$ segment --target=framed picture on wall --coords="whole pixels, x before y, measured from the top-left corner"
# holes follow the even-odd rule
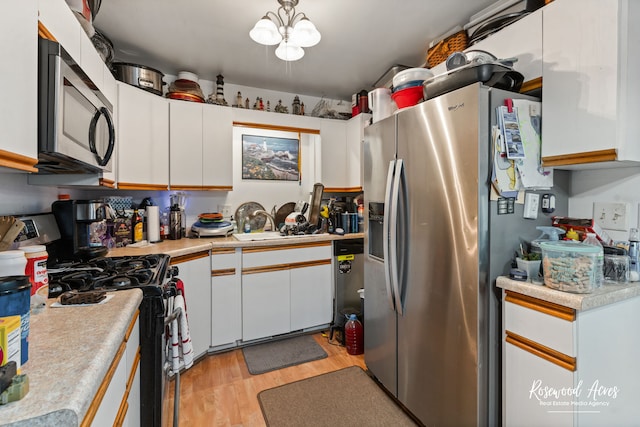
[[[242,134],[242,179],[257,180],[273,180],[296,181],[300,180],[300,140],[292,138],[284,138],[268,136],[252,135]]]

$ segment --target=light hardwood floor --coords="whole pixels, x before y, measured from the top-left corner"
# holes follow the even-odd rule
[[[366,370],[363,355],[353,356],[348,354],[345,347],[328,343],[328,337],[321,333],[316,333],[312,336],[325,350],[329,357],[323,359],[254,376],[248,372],[241,349],[239,349],[208,356],[181,375],[180,416],[180,426],[243,426],[247,427],[265,426],[257,395],[261,391],[281,385],[351,366],[359,366]]]

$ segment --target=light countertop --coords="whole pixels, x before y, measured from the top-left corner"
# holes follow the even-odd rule
[[[186,255],[218,248],[237,248],[252,247],[277,246],[318,242],[330,242],[336,240],[343,240],[363,238],[365,233],[352,233],[343,235],[327,234],[292,237],[280,239],[248,241],[239,241],[232,236],[222,237],[192,238],[185,238],[177,240],[165,240],[158,243],[153,243],[143,247],[132,247],[118,248],[110,250],[108,256],[120,256],[145,255],[159,253],[167,254],[174,257]]]
[[[50,307],[57,299],[49,299],[45,308],[30,317],[29,358],[21,371],[29,377],[29,391],[23,399],[0,406],[0,425],[23,426],[77,426],[81,423],[119,348],[125,337],[128,328],[142,300],[142,292],[138,289],[112,292],[113,297],[104,303],[87,306]]]
[[[636,282],[624,284],[609,284],[605,283],[601,288],[596,289],[591,293],[585,294],[571,293],[548,288],[547,286],[534,284],[526,282],[516,281],[506,277],[497,277],[496,286],[503,289],[508,290],[578,310],[583,311],[595,308],[638,296],[640,295],[640,282]]]

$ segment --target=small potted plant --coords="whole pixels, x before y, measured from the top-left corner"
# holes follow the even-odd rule
[[[539,253],[527,252],[521,245],[521,249],[516,258],[517,268],[523,270],[527,272],[527,282],[538,283],[543,283],[539,276],[540,269],[541,263],[541,256]]]

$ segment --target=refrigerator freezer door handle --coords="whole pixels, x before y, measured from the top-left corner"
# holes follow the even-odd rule
[[[397,159],[396,162],[393,181],[391,208],[390,214],[389,239],[389,258],[385,258],[388,262],[390,271],[391,285],[395,301],[394,305],[397,313],[403,316],[403,310],[399,286],[399,277],[400,277],[398,265],[398,238],[403,236],[398,236],[398,220],[399,208],[400,186],[403,175],[403,159]]]
[[[392,288],[390,264],[390,241],[389,237],[390,231],[390,223],[392,219],[392,192],[395,169],[395,160],[391,160],[389,164],[385,193],[385,202],[383,222],[383,247],[384,263],[385,283],[387,298],[392,310],[395,311],[394,297]]]

